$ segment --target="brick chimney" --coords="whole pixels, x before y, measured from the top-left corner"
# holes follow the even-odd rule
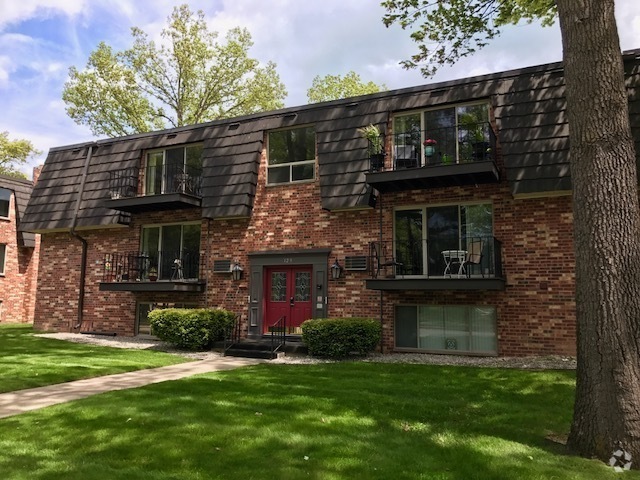
[[[35,185],[40,175],[44,165],[39,165],[33,168],[32,180],[34,186]]]

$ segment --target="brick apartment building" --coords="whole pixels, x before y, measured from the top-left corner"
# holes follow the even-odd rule
[[[128,335],[149,333],[147,311],[158,306],[205,306],[226,308],[239,314],[243,334],[257,339],[286,323],[287,333],[298,336],[300,322],[313,317],[375,317],[383,323],[383,350],[491,355],[574,354],[575,348],[574,264],[567,125],[562,64],[554,64],[298,107],[173,129],[51,149],[21,226],[25,231],[41,233],[42,241],[35,319],[36,328],[60,331],[90,331]],[[624,53],[633,126],[638,126],[639,50]],[[383,133],[366,140],[359,129],[373,124]]]
[[[33,182],[9,176],[0,175],[0,323],[17,322],[25,323],[33,321],[34,314],[39,248],[39,235],[19,230],[20,224],[33,188]],[[38,169],[34,169],[34,181],[37,180]]]

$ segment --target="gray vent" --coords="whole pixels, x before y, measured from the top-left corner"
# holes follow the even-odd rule
[[[214,260],[213,265],[213,272],[218,273],[229,273],[231,270],[231,260]]]
[[[345,256],[345,270],[356,271],[366,271],[368,268],[368,256]]]

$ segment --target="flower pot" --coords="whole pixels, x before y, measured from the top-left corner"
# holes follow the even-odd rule
[[[427,145],[425,146],[424,147],[424,152],[426,157],[430,157],[434,155],[435,151],[435,146],[431,145]]]
[[[373,154],[371,155],[370,156],[370,171],[375,172],[380,171],[384,169],[384,154]]]
[[[157,281],[157,275],[153,275],[151,273],[148,277],[149,281],[153,282]]]

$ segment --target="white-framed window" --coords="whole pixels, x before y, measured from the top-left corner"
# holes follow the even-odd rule
[[[145,280],[151,274],[157,275],[157,280],[182,280],[199,278],[200,260],[200,244],[201,222],[194,223],[151,225],[142,226],[141,237],[141,251],[145,262],[143,266]]]
[[[393,119],[393,152],[395,168],[409,168],[421,166],[465,163],[492,159],[493,132],[489,120],[489,103],[479,102],[419,110],[396,114]]]
[[[469,251],[472,242],[478,242],[482,247],[480,263],[476,267],[474,272],[490,275],[494,273],[493,207],[491,203],[482,203],[431,205],[399,208],[394,211],[394,247],[396,261],[402,265],[400,273],[410,276],[444,276],[447,269],[447,262],[443,251]],[[450,266],[449,273],[454,273]]]
[[[308,181],[315,180],[316,143],[315,129],[312,125],[288,129],[268,132],[267,166],[267,185],[273,185]]]
[[[12,191],[4,188],[0,188],[0,218],[7,219],[9,218],[10,206]]]
[[[183,193],[200,195],[200,189],[202,170],[202,162],[203,144],[198,144],[174,147],[147,152],[144,184],[145,188],[145,195],[155,195],[169,193]]]
[[[457,354],[463,353],[497,355],[497,329],[496,308],[492,306],[470,305],[396,305],[395,310],[395,348],[400,349],[407,349],[438,353]]]
[[[7,248],[6,244],[1,244],[0,242],[0,275],[5,275],[6,253]]]

